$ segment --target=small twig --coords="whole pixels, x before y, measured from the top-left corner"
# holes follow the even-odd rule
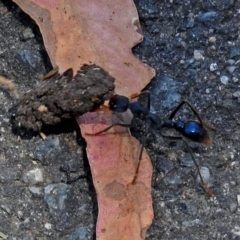
[[[16,89],[15,90],[15,86],[13,82],[9,79],[2,75],[0,75],[0,84],[4,85],[7,89],[8,91],[12,91],[14,95],[15,98],[18,99],[19,99],[19,95]]]
[[[4,85],[9,91],[13,91],[15,88],[15,86],[13,82],[9,79],[2,75],[0,75],[0,84]]]
[[[56,67],[46,74],[46,75],[38,77],[41,79],[39,80],[46,80],[53,77],[53,76],[57,75],[59,70],[58,66]]]

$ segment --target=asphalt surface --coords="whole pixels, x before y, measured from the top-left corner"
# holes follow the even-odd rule
[[[202,175],[216,197],[212,199],[201,188],[198,175],[188,150],[181,141],[168,141],[160,137],[158,133],[152,133],[147,136],[147,148],[154,166],[152,189],[155,217],[146,239],[151,240],[169,239],[180,240],[240,239],[240,190],[239,163],[240,135],[239,126],[240,112],[239,108],[240,100],[239,78],[240,50],[240,2],[236,0],[191,1],[179,0],[160,1],[154,0],[135,1],[145,37],[144,41],[133,50],[135,55],[155,69],[156,76],[147,88],[151,93],[151,111],[156,112],[163,120],[184,99],[188,99],[201,115],[203,121],[214,126],[216,131],[209,130],[213,143],[209,148],[201,144],[188,142],[201,169]],[[85,152],[85,144],[74,121],[70,122],[67,129],[57,129],[44,141],[36,134],[24,133],[20,136],[15,133],[10,120],[12,113],[8,111],[16,104],[15,94],[0,86],[0,233],[7,235],[9,239],[95,239],[94,232],[97,214],[96,196],[92,184]],[[13,80],[19,95],[29,90],[39,81],[39,76],[52,69],[47,56],[39,30],[33,21],[10,1],[0,1],[0,73]],[[83,178],[72,185],[65,184],[66,176],[59,170],[60,166],[68,167],[74,172],[73,177],[82,174]],[[186,121],[195,119],[187,106],[176,116]],[[132,130],[134,136],[141,139],[143,123],[137,120]],[[166,134],[178,134],[172,131]],[[143,104],[147,101],[142,97]]]

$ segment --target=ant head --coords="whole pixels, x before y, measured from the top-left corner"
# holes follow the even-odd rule
[[[127,97],[119,95],[115,95],[111,97],[109,103],[109,109],[114,112],[126,112],[129,106],[129,99]]]

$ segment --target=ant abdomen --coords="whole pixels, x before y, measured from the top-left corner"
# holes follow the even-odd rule
[[[201,143],[204,143],[208,145],[208,140],[210,139],[209,135],[207,131],[202,124],[196,121],[192,121],[184,122],[180,120],[178,120],[174,125],[174,129],[178,131],[184,136],[193,141]]]

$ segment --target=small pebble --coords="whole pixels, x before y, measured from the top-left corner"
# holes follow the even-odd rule
[[[234,66],[228,66],[227,69],[229,73],[233,73],[235,71],[236,67]]]
[[[168,176],[164,178],[165,185],[166,184],[168,184],[174,186],[179,186],[183,184],[183,181],[181,177],[179,176]]]
[[[44,193],[43,192],[41,187],[30,186],[29,189],[31,193],[35,196],[40,196]]]
[[[230,59],[225,62],[228,63],[230,65],[234,65],[236,61],[232,59]]]
[[[192,158],[186,158],[180,157],[179,160],[181,166],[186,167],[190,167],[190,168],[195,166],[194,161],[193,162]]]
[[[23,40],[27,40],[35,37],[35,35],[33,33],[31,28],[27,28],[23,30],[25,31],[22,32],[23,38]]]
[[[233,79],[232,79],[234,83],[238,82],[238,78],[237,77],[233,77]]]
[[[205,167],[201,167],[200,170],[200,172],[205,183],[208,183],[210,178],[210,173],[209,168]],[[198,174],[197,181],[200,182],[201,182],[199,175]]]
[[[90,231],[85,227],[80,227],[76,229],[75,228],[74,232],[73,232],[68,236],[68,240],[77,240],[75,239],[82,240],[88,240],[92,239],[92,237]]]
[[[186,28],[192,28],[195,24],[195,23],[194,19],[190,19],[186,24]]]
[[[23,216],[23,212],[19,210],[18,212],[17,210],[17,216],[20,220]]]
[[[52,224],[50,223],[46,223],[45,222],[44,227],[49,230],[52,229]]]
[[[197,16],[197,20],[200,22],[215,22],[215,21],[220,19],[220,15],[216,12],[214,11],[210,11],[208,12],[202,13]]]
[[[225,76],[221,76],[220,79],[221,83],[225,85],[227,85],[229,80],[229,77]]]
[[[203,226],[204,225],[202,221],[199,219],[196,219],[192,220],[186,220],[182,222],[182,227],[183,231],[187,231],[185,230],[193,227],[199,228]]]
[[[11,214],[11,209],[9,205],[5,204],[1,204],[0,207],[0,209],[9,214]]]
[[[44,162],[44,161],[49,155],[57,152],[61,150],[59,137],[57,136],[49,136],[45,141],[41,140],[39,140],[36,144],[36,150],[34,153],[34,158],[40,161]]]
[[[233,97],[238,98],[240,97],[240,91],[237,91],[233,93]]]
[[[159,172],[164,172],[162,173],[166,174],[171,171],[174,167],[174,164],[166,159],[162,158],[164,159],[161,159],[157,162],[156,167]]]
[[[204,60],[204,56],[203,55],[204,51],[200,50],[194,50],[194,59],[197,60]]]
[[[57,184],[51,184],[47,185],[44,189],[44,200],[47,204],[51,213],[52,214],[56,212],[65,211],[66,213],[66,206],[65,202],[67,198],[70,186],[67,185],[63,183],[59,183]]]
[[[230,58],[233,58],[240,55],[240,48],[235,47],[231,49],[230,54]]]
[[[31,50],[25,49],[21,50],[19,50],[18,55],[19,53],[20,60],[28,66],[32,68],[34,68],[38,67],[41,61],[41,58],[35,53]]]
[[[215,51],[216,50],[216,46],[213,45],[208,48],[212,51]]]
[[[237,60],[235,63],[235,65],[238,65],[240,62],[240,60]]]
[[[215,71],[219,68],[218,67],[217,63],[213,63],[211,64],[210,65],[210,71]]]
[[[237,209],[237,204],[235,203],[231,203],[229,208],[230,208],[231,213],[235,212]]]
[[[216,42],[216,37],[213,36],[209,38],[209,42]]]
[[[184,87],[177,81],[174,79],[167,76],[163,76],[161,79],[161,81],[156,87],[154,91],[154,94],[163,96],[162,97],[162,107],[165,108],[171,108],[175,106],[181,101],[181,97],[182,97],[180,93]]]
[[[239,206],[240,204],[240,195],[237,195],[237,200]]]
[[[216,79],[216,75],[212,74],[210,74],[209,77],[210,80],[215,80]]]
[[[35,184],[42,183],[43,181],[43,173],[42,169],[37,168],[32,170],[31,170],[26,173],[23,177],[23,181],[26,183],[33,185]]]

